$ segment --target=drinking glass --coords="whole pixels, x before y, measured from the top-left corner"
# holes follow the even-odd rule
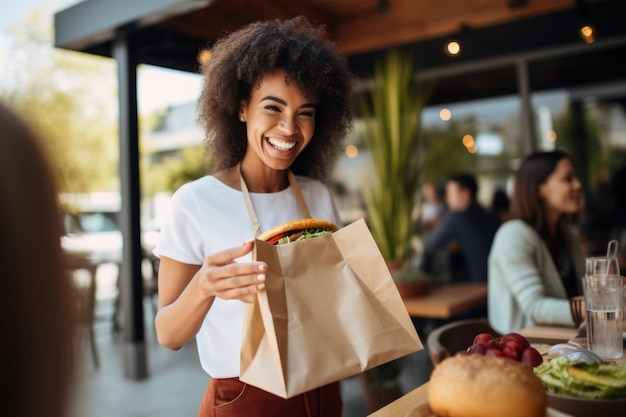
[[[596,276],[607,276],[620,277],[620,271],[618,258],[614,256],[600,256],[596,257],[589,257],[585,258],[585,277]]]
[[[588,348],[604,359],[616,359],[621,357],[623,352],[623,335],[622,278],[618,275],[606,275],[603,271],[600,275],[590,275],[583,277],[583,289],[585,302],[587,339]]]

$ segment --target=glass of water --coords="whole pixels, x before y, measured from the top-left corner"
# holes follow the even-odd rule
[[[583,280],[583,288],[585,303],[588,348],[604,359],[616,359],[621,357],[623,353],[623,307],[622,290],[623,284],[616,258],[586,258],[586,274]]]
[[[585,277],[594,276],[609,276],[620,277],[620,270],[618,258],[615,256],[600,256],[596,257],[589,257],[585,258]]]

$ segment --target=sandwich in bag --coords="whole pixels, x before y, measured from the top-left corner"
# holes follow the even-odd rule
[[[258,293],[255,303],[246,305],[240,367],[240,380],[284,398],[290,397],[362,372],[366,370],[422,349],[422,345],[382,256],[363,219],[341,228],[329,222],[315,219],[300,219],[277,226],[258,236],[253,253],[253,259],[265,261],[268,265],[265,290]]]
[[[329,221],[318,219],[300,219],[287,222],[270,229],[257,237],[258,240],[261,240],[273,245],[282,245],[296,241],[300,241],[316,237],[325,236],[330,234],[338,230],[338,226]]]

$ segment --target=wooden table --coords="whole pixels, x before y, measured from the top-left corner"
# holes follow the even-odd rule
[[[537,325],[523,329],[517,332],[525,337],[535,343],[555,344],[569,341],[577,336],[579,329],[575,327],[554,326],[542,325]]]
[[[428,381],[426,383],[416,388],[400,398],[371,414],[367,417],[437,417],[430,409],[428,405]],[[573,417],[548,407],[545,417]]]
[[[539,343],[543,343],[552,345],[558,343],[568,342],[568,341],[576,344],[583,348],[587,348],[586,331],[586,325],[584,322],[579,328],[552,326],[539,326],[539,325],[520,330],[519,333],[523,335],[533,342]],[[607,362],[626,363],[626,332],[623,342],[624,352],[621,358],[610,360],[606,360]]]
[[[475,307],[484,306],[487,302],[487,284],[477,283],[455,283],[437,287],[433,287],[425,294],[418,296],[404,299],[405,306],[410,316],[415,317],[435,318],[446,319],[469,310]]]
[[[384,407],[369,415],[369,417],[428,417],[432,416],[428,403],[427,393],[428,391],[428,382],[425,383]]]

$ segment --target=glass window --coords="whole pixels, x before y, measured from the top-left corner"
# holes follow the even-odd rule
[[[83,229],[82,228],[79,220],[77,216],[68,213],[64,213],[63,218],[63,225],[65,234],[69,235],[83,233]]]
[[[423,114],[424,180],[442,184],[449,175],[456,172],[468,172],[474,174],[479,182],[478,200],[485,206],[489,206],[496,189],[506,188],[511,169],[511,161],[520,157],[523,150],[523,145],[520,124],[520,101],[518,96],[505,96],[432,106],[427,107]]]
[[[423,180],[440,184],[453,172],[466,171],[475,174],[479,182],[479,202],[489,207],[497,190],[505,190],[510,194],[514,172],[527,150],[521,98],[518,71],[527,61],[529,94],[533,129],[531,133],[534,148],[539,150],[564,149],[573,156],[585,190],[588,216],[598,216],[626,205],[623,200],[626,193],[615,178],[626,170],[626,77],[621,66],[615,64],[615,58],[626,54],[626,46],[618,45],[584,49],[564,49],[548,56],[519,56],[509,65],[490,66],[477,62],[467,73],[441,74],[434,70],[426,71],[425,78],[435,80],[432,99],[422,114],[423,130]],[[354,132],[348,142],[350,149],[338,162],[334,177],[341,210],[347,212],[358,206],[357,216],[364,209],[359,194],[360,182],[368,178],[368,160],[357,120]]]
[[[626,165],[626,114],[624,105],[626,98],[626,87],[623,96],[603,98],[599,89],[595,95],[591,89],[583,95],[573,90],[553,90],[532,94],[532,105],[537,121],[536,126],[539,149],[548,150],[558,147],[565,149],[575,157],[581,178],[587,190],[592,190],[610,179],[612,172]],[[613,85],[614,92],[619,91],[618,85]]]
[[[80,221],[83,228],[86,233],[94,233],[114,231],[120,230],[119,229],[114,220],[108,215],[104,213],[84,213],[80,215]]]
[[[623,213],[626,205],[626,116],[626,88],[622,83],[609,84],[537,92],[532,95],[532,105],[538,121],[536,125],[540,148],[546,150],[560,148],[569,152],[575,161],[578,173],[585,191],[585,215],[581,229],[585,250],[591,255],[604,255],[609,239],[618,239],[622,248],[626,243],[626,217]]]

